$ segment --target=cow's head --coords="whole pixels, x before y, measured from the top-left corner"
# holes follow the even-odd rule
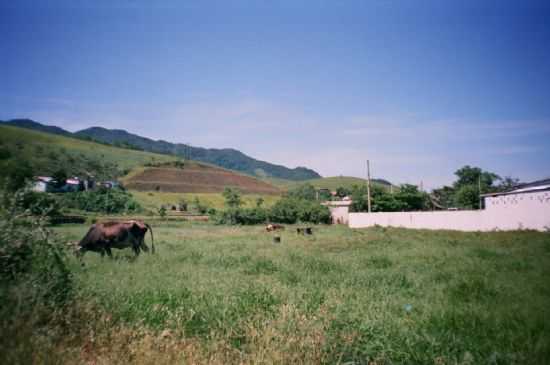
[[[129,222],[131,225],[130,229],[132,233],[133,234],[137,236],[144,236],[146,233],[148,229],[143,222],[137,221],[133,221]]]

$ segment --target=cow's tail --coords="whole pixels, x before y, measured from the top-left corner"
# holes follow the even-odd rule
[[[152,228],[149,224],[145,223],[144,223],[147,228],[149,229],[151,237],[152,243],[152,252],[154,255],[155,251],[153,235],[153,231]]]

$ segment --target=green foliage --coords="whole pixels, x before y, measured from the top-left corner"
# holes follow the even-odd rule
[[[29,180],[33,177],[33,170],[27,160],[18,158],[13,158],[0,161],[0,169],[2,170],[2,174],[0,174],[0,184],[7,192],[14,192],[24,187]]]
[[[372,212],[384,212],[407,211],[419,211],[427,208],[428,204],[428,195],[418,190],[418,187],[409,184],[405,184],[396,188],[396,193],[392,194],[384,188],[378,185],[371,186],[371,208]],[[367,187],[364,185],[357,185],[352,188],[351,196],[352,200],[351,210],[355,212],[368,211],[367,192]]]
[[[473,167],[466,165],[455,172],[457,179],[453,185],[456,189],[466,185],[476,185],[476,186],[480,183],[482,187],[482,191],[487,191],[493,184],[495,182],[501,179],[498,175],[487,171],[483,171],[480,167]]]
[[[66,180],[68,179],[68,175],[65,169],[58,169],[53,173],[52,177],[54,181],[54,187],[56,188],[60,188],[66,185]]]
[[[254,208],[231,208],[224,211],[217,212],[214,216],[214,221],[218,224],[241,225],[251,225],[265,223],[267,219],[267,210],[260,207],[256,207]]]
[[[106,189],[108,188],[100,188],[100,189],[89,191],[67,193],[59,195],[61,202],[64,207],[91,212],[97,212],[109,214],[129,213],[141,210],[140,205],[135,201],[130,193],[118,188]]]
[[[20,160],[25,160],[32,170],[34,175],[50,176],[62,167],[71,176],[87,177],[89,173],[99,180],[105,180],[114,179],[122,175],[130,169],[143,164],[150,160],[152,156],[156,156],[158,161],[173,161],[175,157],[156,155],[146,152],[117,148],[83,140],[69,137],[72,134],[54,135],[51,129],[44,129],[47,133],[21,128],[6,126],[2,123],[0,127],[0,144],[3,150],[7,151],[6,159],[0,159],[0,167],[3,167],[5,162],[12,162],[17,166]]]
[[[204,214],[208,212],[209,208],[210,207],[206,204],[201,202],[201,201],[196,195],[193,201],[193,209],[200,214]]]
[[[331,218],[329,209],[315,201],[286,197],[276,202],[271,208],[267,209],[257,206],[253,208],[237,208],[233,207],[219,212],[213,217],[215,222],[219,224],[233,224],[248,225],[266,223],[267,221],[281,223],[293,224],[298,222],[321,223],[330,223]]]
[[[1,320],[6,319],[6,313],[16,308],[10,308],[9,303],[13,300],[17,300],[15,296],[23,296],[24,300],[18,303],[30,311],[34,305],[49,303],[61,303],[67,299],[71,289],[71,277],[66,265],[64,246],[58,241],[46,227],[44,217],[37,217],[29,215],[21,202],[28,200],[29,192],[19,191],[3,200],[3,205],[0,211],[0,286]]]
[[[478,167],[473,167],[466,165],[455,172],[457,178],[452,187],[445,186],[432,192],[432,198],[439,208],[446,208],[455,207],[463,209],[480,209],[480,195],[493,192],[510,190],[519,183],[519,180],[509,177],[503,179],[496,174],[483,170]]]
[[[456,206],[465,209],[479,209],[479,188],[475,185],[463,185],[456,190],[454,196]]]
[[[271,209],[269,215],[269,219],[274,222],[292,224],[298,222],[298,199],[284,198],[274,204]]]
[[[238,189],[234,188],[226,187],[223,192],[222,194],[225,200],[225,203],[226,207],[231,208],[239,208],[242,204],[241,195]]]
[[[419,190],[417,186],[409,184],[400,185],[395,194],[395,199],[403,205],[401,210],[410,211],[419,211],[425,209],[427,206],[428,198],[427,194]]]
[[[53,194],[36,192],[26,189],[20,189],[14,196],[14,203],[18,209],[25,211],[35,216],[56,216],[60,214],[60,204]]]
[[[184,199],[180,199],[180,201],[178,203],[178,209],[181,211],[186,212],[188,208],[188,204],[186,200]]]
[[[296,199],[311,200],[309,201],[316,200],[316,190],[314,186],[308,183],[304,184],[302,184],[290,189],[287,193],[287,197]]]
[[[351,194],[351,189],[341,186],[336,189],[336,193],[338,197],[342,198]]]
[[[320,205],[318,202],[302,199],[288,197],[280,200],[272,206],[269,212],[269,220],[273,222],[282,223],[293,224],[297,222],[324,223],[330,223],[331,218],[329,209],[325,206]]]
[[[261,197],[257,198],[255,203],[257,208],[263,207],[261,206],[264,204],[265,200]]]
[[[164,218],[166,216],[167,212],[166,208],[163,206],[161,206],[158,210],[158,212],[161,218]]]

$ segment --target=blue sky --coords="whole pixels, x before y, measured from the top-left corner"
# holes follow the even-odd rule
[[[0,1],[0,120],[24,117],[74,130],[96,125],[122,129],[157,139],[208,147],[233,147],[257,158],[290,166],[309,166],[325,176],[346,175],[365,177],[365,159],[371,159],[372,174],[399,183],[421,183],[430,188],[454,181],[453,171],[468,163],[500,174],[528,180],[550,177],[550,3],[542,1],[275,1],[162,1],[158,4],[136,1],[73,1]]]

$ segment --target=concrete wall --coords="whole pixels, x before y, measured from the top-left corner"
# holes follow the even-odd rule
[[[331,212],[332,222],[335,224],[348,224],[349,222],[349,206],[329,206],[330,214]]]
[[[354,228],[370,227],[374,225],[426,229],[444,229],[464,231],[480,231],[503,230],[531,229],[543,231],[550,228],[550,191],[538,192],[504,195],[495,197],[490,197],[485,200],[486,209],[474,211],[445,211],[423,212],[398,212],[376,213],[349,213],[349,227]]]

